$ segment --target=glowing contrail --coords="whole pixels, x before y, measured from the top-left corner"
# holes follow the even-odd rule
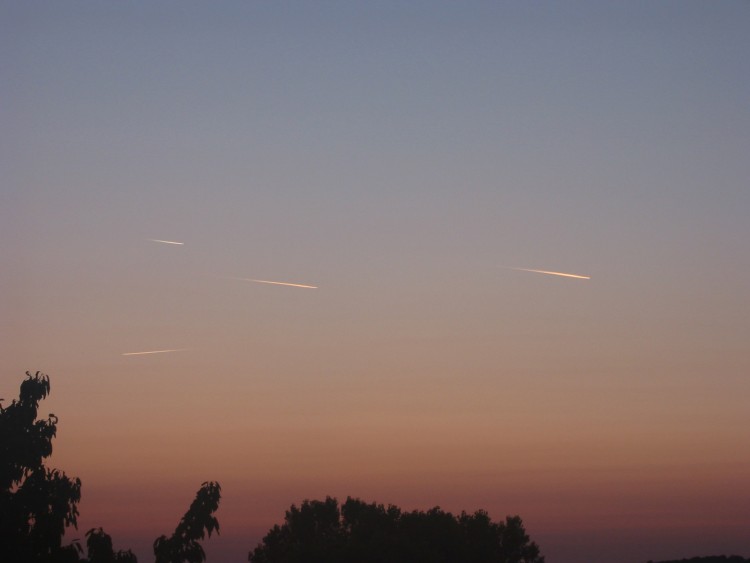
[[[509,267],[509,269],[520,271],[530,272],[572,278],[579,279],[583,279],[590,280],[592,277],[588,276],[574,274],[558,272],[523,268]]]
[[[228,278],[240,281],[247,281],[251,282],[268,284],[286,286],[304,288],[317,289],[317,286],[284,282],[264,280],[257,279],[243,278],[238,278],[234,277],[232,278]]]
[[[147,239],[153,242],[176,245],[184,245],[184,243],[182,242],[164,240],[156,239]]]
[[[139,352],[123,353],[122,356],[142,355],[175,352],[184,351],[188,349],[168,349],[164,350],[147,351]]]

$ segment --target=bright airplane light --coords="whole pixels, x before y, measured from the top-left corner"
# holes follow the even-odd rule
[[[589,280],[591,279],[591,277],[582,275],[566,273],[542,270],[522,268],[510,267],[509,269],[528,272],[559,276],[564,277]]]
[[[293,287],[304,288],[317,289],[318,287],[316,286],[301,284],[285,282],[273,281],[256,279],[244,278],[229,278],[234,280],[243,281],[247,281],[257,283],[277,285]]]
[[[161,243],[165,244],[178,245],[184,245],[184,243],[183,242],[154,239],[148,239],[149,241]]]
[[[160,350],[150,351],[136,352],[124,353],[121,355],[126,356],[142,355],[163,353],[184,351],[188,349],[168,349],[166,350]]]

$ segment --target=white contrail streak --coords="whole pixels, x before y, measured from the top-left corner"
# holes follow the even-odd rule
[[[529,272],[545,274],[571,278],[580,279],[590,280],[592,278],[589,276],[559,272],[522,268],[511,267],[507,268],[512,270]]]
[[[126,356],[141,355],[154,354],[184,351],[188,349],[168,349],[166,350],[160,350],[150,351],[136,352],[124,353],[121,355]]]
[[[184,245],[184,243],[182,242],[164,240],[156,239],[147,239],[153,242],[176,245]]]
[[[273,281],[256,279],[244,278],[232,277],[231,279],[242,281],[246,281],[258,283],[277,285],[294,287],[315,289],[319,288],[316,286],[285,282]]]

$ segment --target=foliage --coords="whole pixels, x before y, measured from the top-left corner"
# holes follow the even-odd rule
[[[284,524],[274,526],[249,556],[251,563],[341,563],[348,562],[377,563],[381,562],[398,563],[479,563],[487,562],[510,563],[544,563],[538,547],[526,534],[520,516],[507,517],[504,522],[493,523],[484,510],[469,514],[463,512],[457,517],[436,507],[426,511],[404,512],[394,505],[371,504],[349,497],[340,508],[336,499],[328,497],[323,501],[305,500],[299,508],[294,505],[286,512]]]
[[[137,563],[137,559],[131,550],[114,552],[112,541],[111,537],[104,532],[102,528],[93,528],[86,533],[87,541],[88,563]]]
[[[213,531],[219,532],[219,522],[213,514],[218,508],[220,497],[220,487],[218,483],[212,482],[204,482],[190,507],[179,523],[173,535],[169,538],[163,535],[156,539],[153,547],[156,558],[156,563],[202,563],[205,559],[205,553],[198,540],[204,539],[206,532],[210,538]]]
[[[81,483],[79,479],[71,479],[63,472],[45,467],[44,460],[52,454],[52,440],[56,435],[58,419],[51,413],[47,419],[37,420],[39,402],[50,393],[49,376],[38,372],[33,376],[28,372],[20,387],[19,398],[6,408],[0,407],[0,543],[3,557],[10,561],[68,561],[76,554],[75,548],[62,548],[61,541],[66,527],[77,525],[78,510],[77,506],[80,499]]]

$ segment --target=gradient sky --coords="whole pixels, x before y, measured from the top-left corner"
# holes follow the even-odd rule
[[[49,372],[53,393],[41,409],[61,418],[52,464],[83,480],[79,533],[103,525],[118,549],[132,547],[145,563],[154,537],[172,531],[203,480],[218,480],[224,495],[218,514],[223,534],[205,544],[211,562],[241,561],[293,501],[347,495],[413,508],[487,509],[494,519],[518,513],[550,562],[627,561],[750,552],[750,60],[750,2],[517,2],[1,2],[0,6],[0,396],[12,399],[26,370]],[[509,269],[515,267],[590,275],[585,281]],[[231,278],[273,280],[318,286],[318,290],[260,284]],[[185,351],[137,356],[122,353],[166,349]],[[148,239],[183,241],[182,247]]]

